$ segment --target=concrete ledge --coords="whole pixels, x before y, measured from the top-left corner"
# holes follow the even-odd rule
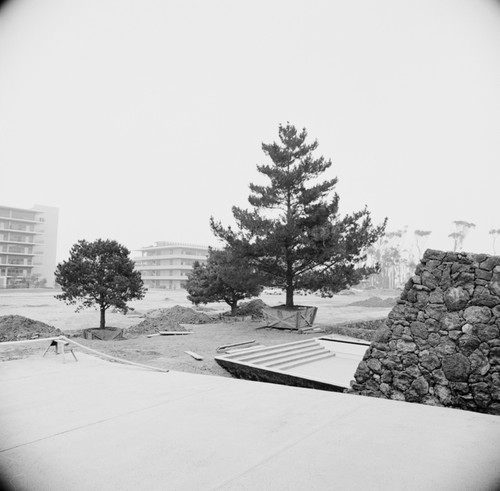
[[[293,387],[176,372],[158,373],[106,362],[78,352],[79,362],[62,364],[58,356],[3,362],[0,366],[0,465],[5,479],[18,489],[57,490],[130,490],[135,489],[164,490],[261,490],[347,489],[352,490],[448,490],[495,489],[500,483],[500,417],[476,413]]]

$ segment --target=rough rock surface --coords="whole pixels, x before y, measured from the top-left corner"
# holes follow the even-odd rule
[[[456,253],[427,250],[413,277],[409,280],[396,306],[392,309],[384,326],[379,329],[357,370],[349,392],[359,394],[404,401],[451,407],[492,414],[500,415],[500,257],[483,254]]]
[[[60,330],[42,322],[34,320],[18,315],[7,315],[5,316],[0,316],[0,342],[12,341],[42,338],[58,336],[63,334]]]
[[[157,309],[147,313],[145,319],[137,325],[133,326],[126,330],[126,336],[132,336],[146,334],[152,334],[161,331],[187,331],[179,324],[201,324],[213,322],[211,318],[204,313],[196,311],[190,308],[177,305],[171,308],[167,308]]]

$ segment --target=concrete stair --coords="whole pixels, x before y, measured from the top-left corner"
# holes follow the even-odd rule
[[[231,361],[254,365],[275,370],[287,370],[299,366],[333,357],[336,354],[326,348],[314,339],[311,339],[302,341],[269,347],[257,347],[254,349],[247,349],[225,355],[224,358]]]

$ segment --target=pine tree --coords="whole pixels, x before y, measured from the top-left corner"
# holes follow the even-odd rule
[[[210,248],[206,265],[195,261],[187,282],[186,289],[189,294],[187,298],[196,305],[223,301],[231,307],[231,313],[235,315],[238,305],[238,301],[259,295],[262,290],[260,275],[253,270],[247,259],[238,256],[228,248],[221,250],[214,250]]]
[[[333,164],[323,157],[314,157],[313,153],[318,147],[317,141],[306,143],[307,133],[304,128],[300,133],[293,125],[279,126],[279,143],[262,144],[263,153],[271,159],[271,164],[257,166],[258,171],[271,181],[268,185],[250,184],[251,193],[248,200],[253,209],[249,211],[233,206],[233,213],[238,229],[225,228],[212,218],[211,225],[215,235],[246,257],[266,276],[266,286],[276,286],[286,289],[286,307],[294,308],[294,290],[301,289],[320,292],[324,295],[330,296],[347,286],[356,284],[362,279],[375,272],[377,268],[364,266],[365,249],[384,233],[385,223],[375,227],[371,223],[370,213],[365,209],[342,218],[338,217],[339,197],[333,190],[337,182],[336,178],[317,183],[317,179]]]

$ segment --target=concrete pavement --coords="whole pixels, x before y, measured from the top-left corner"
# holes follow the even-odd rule
[[[108,362],[78,352],[79,363],[69,358],[65,365],[57,355],[5,362],[0,365],[0,464],[5,481],[14,489],[33,490],[306,490],[492,490],[500,488],[500,417],[455,410],[291,387],[177,372],[160,373]]]

